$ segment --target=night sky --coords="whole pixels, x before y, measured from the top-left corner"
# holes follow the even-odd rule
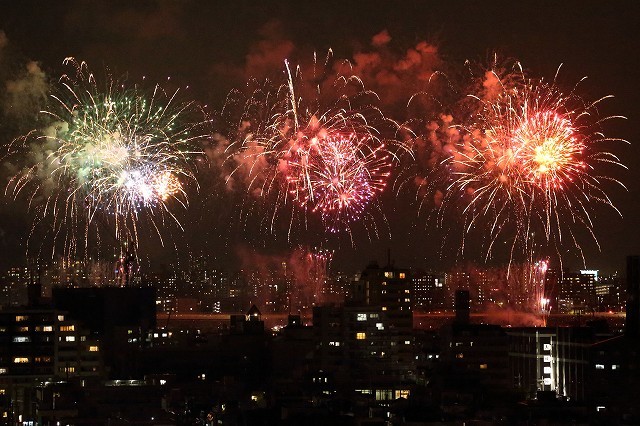
[[[614,120],[606,125],[606,135],[627,140],[630,144],[612,142],[609,150],[619,155],[629,170],[611,169],[611,174],[623,182],[629,191],[613,186],[607,191],[623,217],[610,209],[595,207],[594,229],[601,248],[586,238],[583,246],[587,267],[610,272],[621,269],[626,255],[640,253],[640,152],[638,122],[640,115],[640,36],[640,3],[633,1],[494,2],[420,1],[358,1],[354,2],[252,1],[64,1],[0,1],[0,89],[3,105],[0,120],[0,135],[6,144],[23,131],[38,127],[29,104],[18,113],[11,109],[7,83],[23,77],[28,63],[35,60],[48,83],[55,82],[62,71],[63,58],[72,57],[88,62],[93,70],[109,70],[134,82],[156,82],[170,88],[190,86],[185,92],[213,112],[221,108],[230,89],[242,87],[249,78],[273,77],[282,72],[285,57],[293,63],[309,61],[315,50],[321,57],[331,48],[335,57],[354,61],[358,54],[377,52],[374,41],[386,30],[383,60],[397,62],[420,43],[435,48],[432,63],[422,65],[424,70],[451,72],[463,69],[465,60],[482,61],[496,52],[504,58],[518,58],[531,75],[552,79],[561,63],[558,84],[569,91],[583,75],[589,78],[580,85],[579,93],[590,101],[612,93],[615,98],[602,103],[601,115],[625,115],[629,120]],[[398,265],[441,269],[461,260],[479,261],[483,257],[471,249],[468,257],[451,256],[457,249],[440,246],[438,233],[411,200],[411,194],[383,194],[384,216],[379,234],[357,230],[353,239],[329,236],[328,241],[314,225],[287,238],[286,227],[270,234],[248,211],[238,215],[238,200],[226,195],[215,180],[215,171],[199,170],[200,191],[190,195],[189,211],[178,212],[186,232],[169,227],[163,249],[156,238],[141,239],[140,254],[155,264],[175,261],[176,252],[204,250],[223,264],[239,266],[244,252],[255,252],[262,256],[283,256],[296,247],[321,245],[334,250],[335,267],[356,270],[375,258],[384,261],[388,247]],[[22,203],[5,198],[0,211],[0,248],[3,267],[23,261],[30,221]],[[388,115],[402,119],[411,91],[424,90],[420,81],[405,82],[395,91],[376,86]],[[563,256],[566,268],[582,267],[579,257],[571,247]],[[493,262],[506,260],[498,254]]]

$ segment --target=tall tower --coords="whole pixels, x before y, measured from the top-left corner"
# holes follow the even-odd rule
[[[626,310],[625,333],[626,336],[636,338],[639,336],[640,328],[640,256],[627,256],[627,301]]]

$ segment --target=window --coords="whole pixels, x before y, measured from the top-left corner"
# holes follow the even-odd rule
[[[551,374],[551,367],[545,366],[543,370],[544,374]]]
[[[378,401],[391,400],[393,397],[393,391],[391,390],[376,390],[376,400]]]
[[[376,323],[376,326],[377,330],[384,330],[384,326],[383,323]]]
[[[620,365],[614,364],[613,364],[611,368],[613,369],[611,370],[618,370],[620,369]]]
[[[336,347],[340,346],[340,342],[338,341],[330,341],[329,344],[329,346],[336,346]]]
[[[64,315],[58,315],[57,317],[58,321],[64,321]]]
[[[603,369],[605,368],[603,364],[596,364],[595,367],[597,369]]]
[[[29,327],[27,326],[20,326],[22,327],[18,327],[18,331],[23,332],[27,332],[29,331]]]
[[[410,302],[411,301],[410,298],[405,298],[404,301],[406,302]]]
[[[381,309],[383,310],[381,311],[387,311],[387,307],[385,306],[384,305]]]
[[[356,339],[359,340],[365,340],[366,338],[366,333],[364,332],[357,332],[356,335]]]
[[[405,340],[404,343],[406,345],[410,345],[411,343],[411,341],[409,340]]]
[[[27,357],[14,357],[13,360],[13,362],[17,364],[22,363],[27,363],[29,362],[29,358]]]
[[[65,336],[65,341],[68,342],[74,342],[76,341],[76,337],[74,336]]]
[[[546,363],[550,363],[551,361],[551,356],[549,355],[544,355],[543,357],[543,361]]]
[[[28,316],[24,315],[18,315],[15,317],[15,321],[17,322],[26,321],[28,318]]]
[[[544,344],[543,345],[543,350],[546,351],[550,351],[551,349],[551,344],[546,343]]]
[[[26,336],[16,336],[13,338],[13,342],[16,343],[21,343],[30,342],[30,337]]]
[[[378,313],[370,313],[369,316],[369,318],[377,318],[379,317]]]
[[[53,330],[53,326],[49,325],[48,326],[44,326],[42,329],[43,332],[52,332]]]
[[[384,273],[384,277],[387,278],[393,278],[393,272],[389,271],[385,271]]]
[[[400,279],[404,279],[406,278],[406,274],[404,272],[400,272],[402,273],[399,273],[399,277]]]
[[[462,353],[458,353],[457,355],[456,353],[456,358],[459,359],[460,359],[464,358],[464,354]]]
[[[75,367],[60,367],[60,372],[68,373],[72,373],[75,372]]]
[[[0,368],[0,374],[5,374],[7,373],[7,369],[5,368]]]
[[[551,378],[544,378],[543,382],[545,386],[550,386],[552,385],[552,381]]]
[[[367,319],[367,314],[365,313],[358,313],[357,316],[357,321],[366,321]]]
[[[409,390],[396,390],[395,393],[395,399],[402,398],[407,399],[409,396]]]
[[[92,352],[97,352],[99,351],[99,347],[95,345],[91,345],[93,346],[89,346],[89,351]]]
[[[68,325],[64,326],[60,326],[60,331],[75,331],[75,326],[73,325]]]
[[[480,369],[486,370],[487,368],[488,370],[488,364],[480,364]]]
[[[405,289],[404,293],[405,292],[407,294],[411,293],[410,292],[410,290],[409,289]]]

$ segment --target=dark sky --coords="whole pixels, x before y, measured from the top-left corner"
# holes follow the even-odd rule
[[[594,227],[601,249],[587,239],[583,245],[587,266],[609,272],[620,268],[627,254],[640,253],[640,163],[640,146],[638,142],[640,51],[640,3],[633,1],[500,1],[334,1],[316,2],[290,1],[59,1],[53,2],[0,0],[0,29],[6,36],[5,54],[0,56],[0,78],[14,80],[28,61],[36,61],[51,82],[61,73],[63,58],[71,56],[88,62],[94,70],[108,68],[118,75],[127,73],[131,81],[148,81],[189,86],[188,95],[215,110],[220,108],[228,91],[243,84],[247,77],[264,77],[278,71],[285,56],[294,61],[307,61],[313,51],[325,53],[330,47],[337,58],[353,59],[360,52],[372,52],[371,38],[386,29],[392,40],[386,45],[388,60],[401,60],[407,50],[424,42],[437,48],[438,64],[429,64],[444,70],[462,68],[465,60],[481,61],[493,52],[520,60],[531,74],[552,80],[558,65],[563,64],[558,82],[570,89],[583,75],[589,77],[580,87],[580,94],[591,100],[611,93],[616,97],[603,104],[601,115],[618,114],[628,117],[627,121],[617,120],[608,125],[606,134],[628,140],[632,144],[615,143],[610,147],[630,169],[611,172],[627,186],[628,192],[614,187],[608,192],[624,217],[609,209],[597,208]],[[207,186],[212,176],[203,177],[199,195],[191,196],[190,212],[185,213],[185,236],[176,230],[169,231],[167,249],[160,250],[156,241],[140,247],[154,262],[171,261],[176,249],[203,249],[225,262],[247,247],[268,254],[285,254],[292,246],[319,244],[323,240],[313,227],[288,240],[282,231],[273,236],[238,218],[225,197],[219,197]],[[353,245],[348,239],[331,239],[327,245],[335,249],[336,266],[356,269],[373,258],[385,259],[388,246],[399,265],[439,268],[459,259],[439,258],[439,245],[424,215],[418,215],[415,205],[385,194],[385,210],[391,237],[364,232],[356,233]],[[7,199],[0,213],[0,242],[4,265],[19,261],[29,229],[25,214]],[[18,119],[5,113],[0,124],[3,138],[11,139],[19,125],[10,121]],[[575,251],[563,254],[567,267],[580,267]],[[406,94],[399,90],[391,114],[405,114],[397,106]],[[456,251],[445,247],[445,254]]]

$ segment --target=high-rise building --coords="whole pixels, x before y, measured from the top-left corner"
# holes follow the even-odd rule
[[[385,313],[391,327],[397,335],[397,343],[401,349],[399,356],[400,362],[411,366],[413,362],[413,332],[412,293],[413,287],[408,270],[396,268],[390,265],[383,267],[374,262],[369,265],[362,273],[358,281],[354,281],[354,289],[351,301],[354,305],[377,306]]]
[[[45,309],[37,307],[7,309],[0,311],[0,395],[5,395],[0,406],[0,420],[10,420],[14,424],[21,415],[23,420],[36,419],[36,388],[48,381],[65,380],[76,377],[82,378],[103,376],[102,345],[79,322],[69,320],[64,312],[52,309]]]
[[[413,297],[413,305],[414,309],[425,311],[435,311],[450,308],[447,287],[446,289],[444,276],[439,274],[422,271],[412,271]]]
[[[597,308],[596,287],[598,280],[598,271],[592,270],[584,270],[576,272],[565,271],[561,273],[557,271],[549,271],[547,273],[546,285],[549,286],[553,282],[557,296],[556,302],[557,310],[562,313],[582,313],[595,310]],[[550,303],[554,306],[553,298]]]
[[[625,335],[632,338],[638,338],[640,335],[640,256],[627,256],[627,273],[626,273],[627,289],[626,320],[625,325]]]

